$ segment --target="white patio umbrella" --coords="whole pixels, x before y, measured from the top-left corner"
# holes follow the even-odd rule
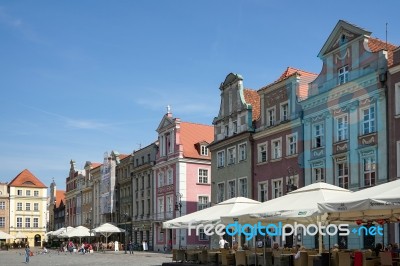
[[[243,197],[237,197],[225,201],[208,208],[198,211],[164,222],[162,227],[170,229],[188,228],[189,223],[193,225],[206,224],[215,224],[221,222],[221,215],[227,215],[234,214],[241,210],[242,210],[251,206],[256,206],[260,204],[260,202],[250,199]]]
[[[106,223],[101,225],[100,226],[93,229],[94,232],[102,234],[106,239],[106,243],[108,243],[108,237],[114,233],[123,233],[126,231],[110,223]]]
[[[80,239],[80,243],[83,237],[86,237],[91,236],[90,231],[89,229],[83,226],[79,226],[77,227],[72,229],[68,231],[65,231],[59,235],[57,236],[60,238],[66,238],[77,237]]]
[[[58,229],[57,230],[52,232],[50,235],[53,236],[59,236],[59,235],[64,233],[65,232],[72,231],[70,230],[74,229],[74,227],[68,226],[67,228],[63,227]]]
[[[9,239],[13,239],[15,238],[11,235],[2,231],[0,231],[0,239],[7,239],[5,240]]]
[[[397,222],[400,218],[400,180],[397,180],[385,183],[358,191],[346,196],[331,199],[325,202],[321,202],[318,204],[320,211],[329,213],[328,219],[331,221],[350,221],[363,220],[367,221],[372,220],[388,219]]]
[[[306,224],[317,222],[318,217],[325,214],[318,209],[318,202],[325,202],[331,199],[341,196],[352,194],[352,192],[346,189],[322,182],[314,183],[291,192],[284,196],[273,199],[262,203],[258,205],[249,207],[238,212],[232,215],[223,215],[222,219],[224,223],[228,224],[238,219],[242,223],[249,223],[253,224],[259,221],[279,221],[289,223],[296,222]]]
[[[16,239],[26,239],[27,237],[25,234],[19,231],[18,231],[16,235],[15,236]]]

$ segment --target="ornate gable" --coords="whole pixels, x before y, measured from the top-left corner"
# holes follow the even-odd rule
[[[170,128],[171,126],[175,126],[175,124],[174,119],[167,114],[165,115],[164,115],[156,130],[159,133],[163,131],[164,131],[165,128]]]
[[[322,58],[326,55],[337,49],[342,45],[350,42],[362,36],[368,36],[372,33],[359,27],[342,20],[339,20],[335,27],[329,36],[318,55],[318,57]]]

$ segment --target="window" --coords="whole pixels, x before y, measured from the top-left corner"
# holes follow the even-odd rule
[[[200,148],[202,157],[203,156],[208,156],[208,148],[206,148],[206,145],[201,145]]]
[[[37,197],[39,196],[39,191],[35,190],[34,192],[34,196]]]
[[[324,168],[320,167],[316,167],[312,169],[313,179],[315,182],[319,182],[324,181]]]
[[[363,167],[364,185],[367,186],[373,186],[375,185],[376,167],[376,163],[375,156],[373,156],[369,157],[363,158]]]
[[[374,106],[370,106],[369,108],[362,110],[363,118],[362,126],[362,130],[363,134],[368,134],[374,132],[375,132],[375,108]]]
[[[264,202],[268,200],[268,188],[267,183],[260,183],[259,186],[259,200],[260,202]]]
[[[267,109],[267,126],[273,126],[275,123],[275,108],[269,108],[271,109]]]
[[[236,147],[232,147],[228,149],[228,164],[234,164],[236,160]]]
[[[22,217],[17,217],[17,228],[22,228]]]
[[[337,141],[341,141],[349,139],[348,138],[348,116],[346,115],[347,116],[343,116],[336,118],[337,137]]]
[[[347,161],[341,161],[336,164],[337,170],[338,186],[343,188],[348,189],[348,181],[349,183],[348,176],[348,168]]]
[[[236,134],[237,132],[237,121],[233,121],[232,125],[233,123],[233,133]]]
[[[239,196],[242,197],[247,197],[247,178],[243,178],[239,179]]]
[[[208,169],[199,169],[198,174],[198,183],[207,184],[208,182]]]
[[[258,144],[258,163],[266,162],[267,160],[267,144],[265,143],[261,144]]]
[[[224,167],[225,163],[224,161],[225,159],[225,151],[221,151],[217,153],[217,163],[218,167]]]
[[[26,211],[30,211],[30,203],[26,203],[25,211],[26,209]]]
[[[173,184],[173,173],[172,169],[169,169],[167,172],[167,185]],[[144,176],[143,178],[143,188],[144,186]]]
[[[0,217],[0,228],[4,228],[5,226],[5,217]]]
[[[163,173],[159,173],[158,178],[159,176],[158,181],[158,187],[163,187],[164,185],[164,174]]]
[[[4,210],[5,208],[5,203],[6,202],[2,201],[0,203],[0,210]]]
[[[39,211],[39,203],[34,203],[34,211]]]
[[[18,196],[22,196],[22,190],[17,190],[17,194]]]
[[[22,211],[22,202],[18,202],[17,205],[17,211]]]
[[[288,136],[287,137],[287,154],[288,156],[297,154],[297,134],[295,133],[296,134],[292,134]]]
[[[281,140],[279,139],[275,140],[273,140],[272,143],[272,153],[271,157],[272,159],[276,159],[281,158]]]
[[[395,116],[400,115],[400,83],[396,83],[395,88]]]
[[[322,123],[321,124],[317,124],[313,126],[313,147],[316,148],[323,147],[324,145],[324,127]]]
[[[205,234],[204,229],[199,229],[199,240],[208,240],[208,236]]]
[[[172,213],[174,209],[173,196],[174,195],[170,195],[166,196],[166,210],[168,213]],[[144,201],[143,204],[144,206]]]
[[[208,201],[209,203],[208,196],[199,196],[198,199],[198,210],[202,210],[208,207]]]
[[[225,137],[228,137],[229,135],[229,127],[227,124],[225,127]]]
[[[38,223],[39,225],[38,221],[39,223],[39,218],[33,218],[33,226],[34,228],[38,228],[39,227]]]
[[[26,228],[30,228],[30,219],[31,218],[27,217],[25,219],[25,226]]]
[[[236,197],[236,184],[235,180],[231,180],[233,181],[229,181],[228,184],[228,198],[232,198]]]
[[[346,66],[339,68],[338,73],[338,84],[340,85],[345,83],[348,82],[348,76],[349,74],[348,67],[346,64]]]
[[[245,143],[241,143],[243,144],[239,144],[239,161],[243,161],[247,159],[247,152],[246,147],[247,149],[247,144]]]
[[[160,215],[161,213],[161,216],[164,212],[164,202],[163,198],[159,198],[158,201],[158,211]]]
[[[282,104],[281,105],[281,109],[280,116],[281,121],[285,121],[289,119],[289,108],[288,103],[284,103]]]
[[[282,180],[276,180],[272,182],[273,188],[273,198],[277,198],[281,196],[282,196],[283,187]]]
[[[224,194],[225,190],[225,183],[218,183],[218,193],[217,197],[218,199],[218,203],[223,202],[225,198]]]
[[[26,196],[30,196],[31,195],[31,191],[30,190],[26,190]]]

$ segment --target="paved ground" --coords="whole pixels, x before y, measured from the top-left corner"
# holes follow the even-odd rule
[[[167,254],[148,252],[139,252],[135,251],[134,254],[124,254],[125,251],[88,254],[83,255],[81,254],[58,253],[57,251],[50,250],[50,254],[35,254],[32,258],[31,256],[29,265],[36,266],[71,265],[78,266],[94,265],[123,266],[127,265],[152,266],[157,266],[162,265],[163,262],[172,262],[172,254]],[[25,265],[24,249],[17,250],[0,251],[0,265],[3,266]]]

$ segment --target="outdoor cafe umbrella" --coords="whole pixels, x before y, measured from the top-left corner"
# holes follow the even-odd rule
[[[105,223],[101,225],[100,226],[93,229],[94,232],[102,234],[106,239],[106,243],[108,243],[107,241],[109,236],[114,233],[123,233],[126,231],[110,223]]]
[[[70,230],[74,229],[74,227],[68,226],[67,228],[63,227],[58,229],[55,231],[54,231],[50,234],[48,235],[54,236],[58,236],[63,233],[65,232],[72,231]]]
[[[26,235],[19,231],[18,231],[16,235],[15,236],[16,239],[25,239],[28,237]]]
[[[83,226],[79,226],[77,227],[72,229],[68,231],[65,231],[59,235],[57,236],[60,238],[65,238],[78,237],[80,240],[80,244],[82,238],[85,237],[91,236],[90,230],[87,228]]]
[[[355,221],[359,220],[363,222],[365,221],[378,220],[389,220],[393,222],[396,222],[400,220],[400,179],[363,189],[346,196],[336,197],[325,202],[318,203],[321,212],[327,212],[329,215],[328,219],[331,221]]]
[[[230,215],[242,210],[251,206],[257,206],[261,202],[250,199],[243,197],[235,197],[217,204],[211,207],[200,210],[165,222],[163,222],[163,228],[174,229],[184,228],[188,228],[189,224],[195,225],[204,224],[202,225],[211,224],[215,224],[219,222],[222,214]]]
[[[7,239],[5,240],[9,239],[13,239],[15,238],[11,235],[2,231],[0,231],[0,239]]]

